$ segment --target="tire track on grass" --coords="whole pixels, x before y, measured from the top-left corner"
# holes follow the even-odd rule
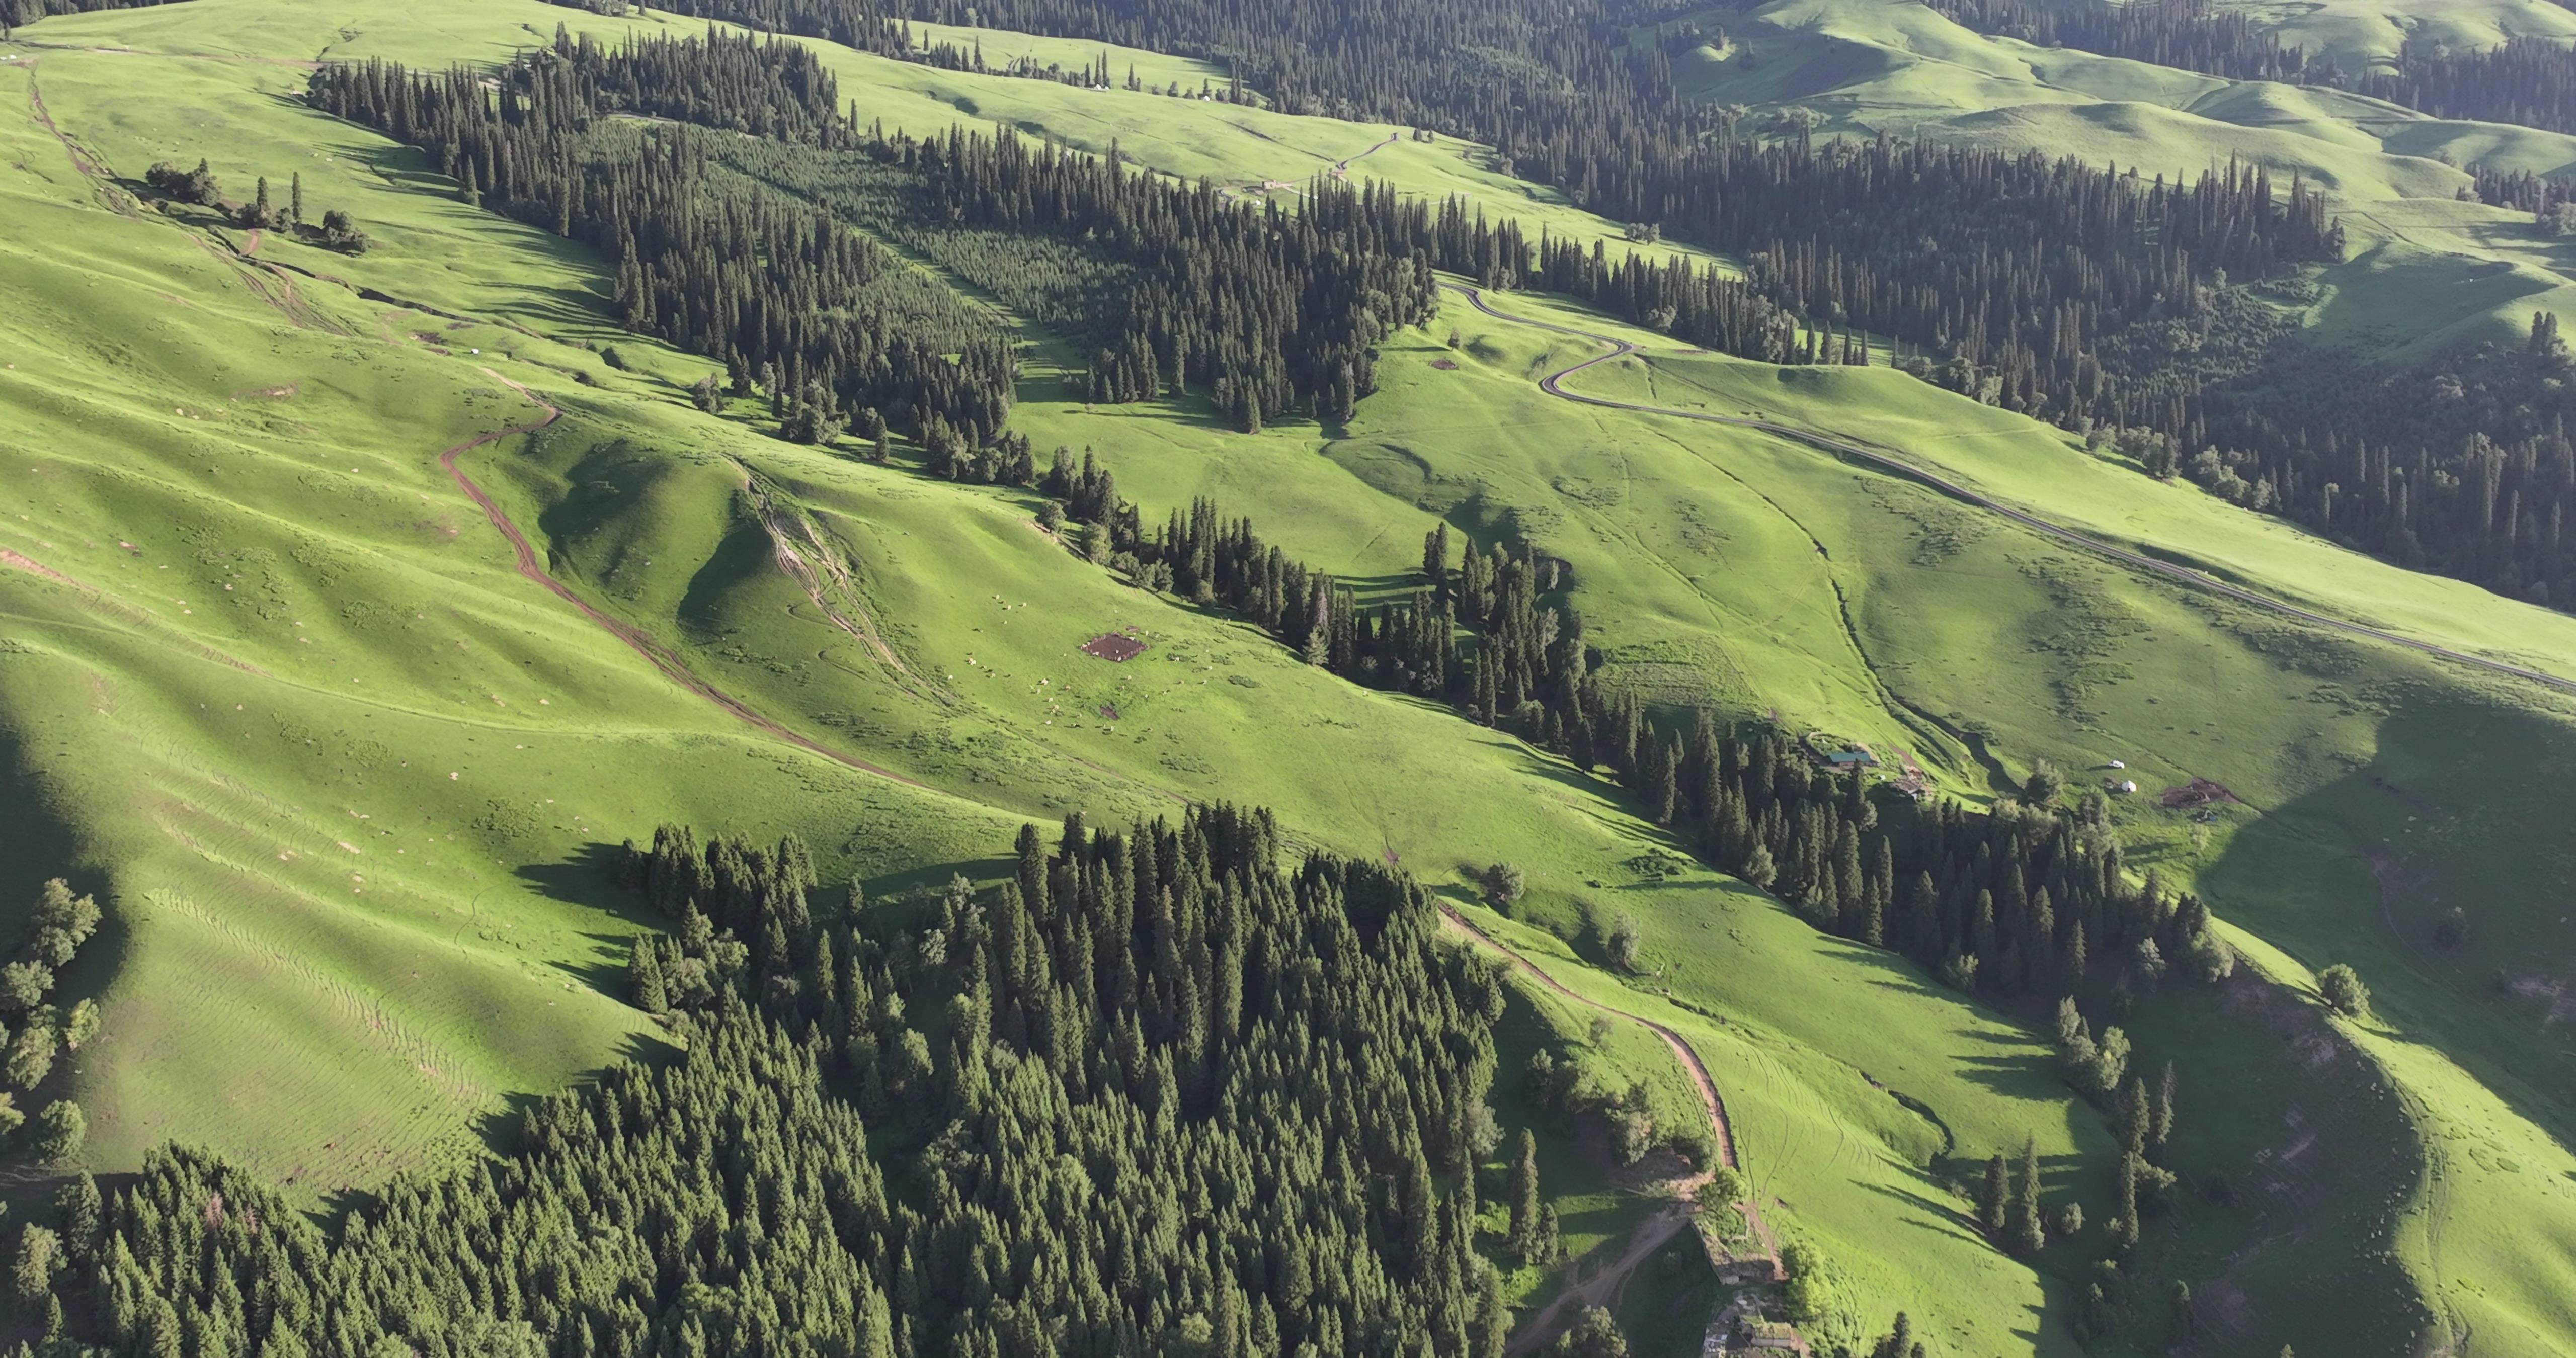
[[[1547,394],[1578,404],[1757,430],[1860,462],[1919,482],[1964,502],[2121,564],[2262,610],[2346,634],[2362,637],[2575,694],[2576,679],[2464,652],[2312,610],[2253,590],[2222,582],[2202,572],[2112,544],[1996,500],[1927,469],[1831,435],[1769,420],[1673,408],[1567,391],[1562,381],[1589,368],[1640,352],[1640,345],[1615,337],[1494,310],[1478,287],[1442,281],[1440,287],[1461,294],[1475,310],[1502,323],[1566,335],[1610,346],[1610,351],[1539,376],[1536,384]]]

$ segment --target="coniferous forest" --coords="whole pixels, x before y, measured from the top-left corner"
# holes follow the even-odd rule
[[[123,1353],[370,1353],[390,1339],[421,1355],[1123,1355],[1143,1352],[1500,1355],[1508,1311],[1475,1242],[1475,1161],[1493,1149],[1491,1026],[1504,999],[1494,966],[1437,938],[1437,912],[1421,887],[1379,865],[1322,856],[1285,866],[1268,813],[1214,806],[1118,833],[1069,820],[1055,845],[1023,829],[1015,874],[985,894],[958,883],[899,927],[847,901],[818,902],[811,861],[792,839],[771,850],[667,826],[620,871],[674,932],[637,942],[632,997],[688,1034],[686,1054],[627,1066],[520,1114],[503,1157],[461,1174],[405,1178],[325,1230],[259,1182],[185,1149],[160,1152],[112,1195],[74,1179],[56,1219],[58,1332]]]

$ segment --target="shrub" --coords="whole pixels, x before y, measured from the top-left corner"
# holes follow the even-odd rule
[[[2353,968],[2346,964],[2334,964],[2318,974],[2319,991],[2328,1005],[2346,1016],[2358,1019],[2367,1018],[2370,1012],[2369,991]]]
[[[1621,970],[1633,972],[1640,969],[1640,928],[1635,918],[1623,912],[1614,921],[1607,939],[1606,950],[1611,963]]]
[[[332,209],[325,213],[320,232],[323,244],[352,253],[363,253],[372,247],[373,242],[357,225],[353,217],[346,210]]]
[[[2455,905],[2437,921],[2434,930],[2434,938],[2438,946],[2447,950],[2459,948],[2465,944],[2469,935],[2469,926],[2465,911]]]

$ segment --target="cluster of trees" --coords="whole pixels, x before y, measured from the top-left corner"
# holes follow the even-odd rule
[[[1089,399],[1119,403],[1194,389],[1208,394],[1245,429],[1258,430],[1264,418],[1302,405],[1323,420],[1347,419],[1357,399],[1373,390],[1374,345],[1386,332],[1425,320],[1437,304],[1431,264],[1411,247],[1422,237],[1423,207],[1401,205],[1391,187],[1316,183],[1302,209],[1292,214],[1271,203],[1254,210],[1232,203],[1207,182],[1185,185],[1127,167],[1118,155],[1097,156],[954,128],[944,137],[875,139],[871,151],[924,177],[943,219],[965,228],[1046,235],[1081,241],[1088,252],[1139,271],[1115,331],[1090,363]]]
[[[197,1152],[164,1149],[106,1199],[76,1180],[51,1223],[21,1232],[21,1273],[52,1293],[49,1334],[133,1353],[539,1353],[592,1356],[767,1352],[911,1358],[915,1355],[1360,1352],[1500,1355],[1510,1316],[1477,1242],[1475,1163],[1498,1141],[1486,1100],[1503,985],[1492,964],[1439,940],[1431,897],[1382,865],[1321,857],[1284,867],[1268,814],[1216,806],[1116,834],[1070,819],[1056,842],[1024,829],[1008,880],[982,896],[956,884],[931,910],[811,911],[811,867],[792,841],[771,850],[666,828],[622,870],[661,909],[714,931],[700,951],[731,956],[683,1018],[688,1050],[666,1065],[632,1064],[526,1109],[509,1153],[460,1171],[404,1177],[327,1229],[261,1181]],[[933,1064],[902,1098],[869,1112],[870,1077],[891,1032]]]
[[[2265,170],[2231,164],[2187,182],[2145,178],[2063,158],[1894,141],[1809,143],[1803,138],[1769,145],[1730,141],[1702,152],[1703,177],[1676,193],[1671,218],[1689,222],[1703,243],[1749,253],[1751,282],[1780,306],[1839,325],[1895,337],[1920,351],[1912,370],[1984,401],[2069,425],[2134,424],[2182,432],[2195,416],[2196,385],[2187,371],[2140,381],[2101,354],[2106,338],[2159,316],[2192,312],[2199,294],[2228,276],[2260,278],[2282,264],[2340,258],[2342,231],[2326,218],[2323,198],[2296,180],[2280,195]]]
[[[1614,259],[1598,239],[1588,251],[1575,241],[1541,237],[1530,242],[1516,220],[1488,221],[1482,209],[1454,196],[1444,200],[1430,226],[1428,245],[1437,267],[1470,276],[1482,287],[1543,290],[1573,296],[1628,320],[1714,350],[1772,363],[1866,363],[1866,347],[1850,339],[1834,344],[1827,333],[1801,337],[1797,321],[1753,285],[1675,254],[1659,262],[1632,250]],[[1651,244],[1660,239],[1659,228],[1641,222],[1627,232],[1629,239]]]
[[[1633,1082],[1617,1089],[1607,1084],[1583,1061],[1542,1050],[1532,1054],[1527,1073],[1533,1102],[1575,1116],[1599,1116],[1607,1125],[1612,1154],[1623,1165],[1634,1165],[1658,1146],[1668,1147],[1694,1163],[1714,1163],[1717,1152],[1703,1128],[1672,1129],[1660,1136],[1644,1084]],[[1606,1029],[1606,1018],[1596,1029],[1596,1038]]]
[[[2183,474],[2236,503],[2294,519],[2332,537],[2409,568],[2437,570],[2533,602],[2566,608],[2576,595],[2576,445],[2568,431],[2576,412],[2576,362],[2552,317],[2536,312],[2524,343],[2482,344],[2396,373],[2354,376],[2334,354],[2311,354],[2275,374],[2221,392],[2199,441],[2138,440],[2144,464],[2155,475]]]
[[[1613,719],[1606,700],[1587,679],[1590,661],[1579,614],[1546,597],[1565,584],[1559,562],[1499,543],[1488,553],[1468,545],[1455,566],[1446,525],[1425,536],[1424,585],[1405,599],[1366,606],[1328,573],[1310,570],[1258,536],[1249,518],[1228,518],[1212,500],[1198,499],[1186,515],[1175,509],[1161,528],[1148,532],[1136,507],[1117,493],[1114,478],[1088,450],[1078,471],[1061,447],[1040,488],[1085,525],[1091,557],[1144,585],[1227,607],[1269,631],[1310,663],[1370,687],[1447,700],[1472,720],[1507,729],[1559,751],[1591,750],[1597,730]]]
[[[0,966],[0,1039],[0,1074],[12,1092],[0,1092],[0,1136],[17,1131],[28,1118],[15,1104],[16,1093],[34,1091],[52,1073],[59,1053],[66,1047],[76,1050],[98,1032],[102,1015],[93,1000],[81,999],[66,1012],[47,1000],[61,972],[95,933],[103,916],[93,896],[73,893],[63,879],[44,882],[29,917],[29,933],[14,959]],[[64,1158],[78,1152],[85,1133],[83,1115],[75,1102],[57,1099],[39,1113],[35,1150],[42,1159]]]
[[[2000,996],[2076,994],[2102,981],[2120,996],[2160,986],[2176,974],[2211,983],[2230,975],[2236,959],[2196,896],[2168,894],[2153,873],[2132,885],[2098,793],[2071,812],[2059,807],[2060,779],[2048,769],[2035,771],[2022,799],[1979,814],[1950,799],[1901,804],[1887,824],[1863,774],[1829,772],[1786,736],[1721,734],[1707,709],[1695,710],[1688,734],[1659,732],[1636,696],[1606,694],[1594,680],[1579,613],[1544,598],[1560,585],[1558,565],[1527,550],[1468,551],[1454,568],[1445,525],[1426,536],[1422,587],[1409,600],[1362,607],[1336,582],[1263,543],[1247,517],[1230,519],[1205,498],[1149,535],[1107,471],[1087,452],[1078,472],[1061,448],[1040,487],[1090,526],[1092,556],[1144,584],[1225,606],[1257,622],[1315,664],[1363,684],[1449,700],[1471,719],[1507,728],[1591,771],[1604,767],[1638,796],[1648,817],[1693,839],[1712,864],[1776,893],[1819,929],[1909,955],[1959,989]]]
[[[2168,1204],[2175,1177],[2164,1166],[2173,1124],[2177,1072],[2167,1061],[2155,1089],[2151,1094],[2142,1075],[2130,1071],[2131,1049],[2125,1033],[2117,1026],[2105,1025],[2098,1040],[2073,997],[2061,999],[2057,1017],[2056,1052],[2061,1074],[2084,1098],[2113,1109],[2114,1129],[2124,1149],[2124,1162],[2116,1167],[2115,1215],[2107,1225],[2114,1247],[2124,1252],[2135,1247],[2140,1229],[2139,1208],[2142,1193],[2148,1208],[2161,1211]]]
[[[1932,7],[1964,26],[2041,45],[2064,47],[2242,80],[2262,80],[2344,87],[2439,117],[2515,124],[2556,131],[2576,131],[2576,48],[2543,36],[2511,36],[2495,47],[2457,51],[2429,35],[2410,36],[2389,68],[2371,66],[2352,76],[2330,61],[2309,62],[2303,47],[2285,47],[2247,12],[2218,9],[2207,0],[2100,0],[2060,7],[2029,0],[1928,0]]]
[[[2204,73],[2227,79],[2299,82],[2309,71],[2303,47],[2282,47],[2274,33],[2258,31],[2249,13],[2214,9],[2209,0],[2141,0],[2131,3],[2103,0],[2071,6],[2053,6],[2029,0],[1927,0],[1931,7],[1957,23],[1980,32],[2008,36],[2039,46],[2063,47]],[[2332,79],[2332,67],[2321,67],[2321,73]]]
[[[701,39],[629,38],[611,50],[586,34],[574,41],[559,24],[552,50],[579,75],[578,99],[596,114],[630,113],[830,148],[848,144],[854,133],[842,114],[836,80],[811,48],[798,43],[730,36],[711,24]]]
[[[253,199],[237,206],[226,202],[220,181],[203,157],[191,171],[168,161],[158,162],[146,172],[145,185],[164,199],[226,211],[241,228],[290,231],[300,239],[353,253],[363,253],[373,242],[344,209],[328,209],[318,227],[306,222],[300,171],[291,177],[289,205],[281,209],[273,203],[267,178],[259,177]]]
[[[998,334],[971,340],[951,357],[867,304],[866,287],[876,275],[905,267],[872,241],[785,195],[719,192],[709,178],[704,134],[683,126],[621,137],[593,134],[592,122],[621,107],[753,122],[820,139],[848,132],[832,115],[838,96],[810,53],[793,43],[708,36],[605,48],[558,34],[554,43],[511,62],[496,82],[475,69],[420,75],[393,63],[328,64],[313,73],[310,97],[315,106],[425,149],[468,199],[601,249],[616,266],[615,303],[626,326],[726,362],[737,394],[748,394],[755,370],[773,391],[828,393],[828,420],[865,408],[902,429],[935,415],[978,447],[1001,427],[1012,399],[1016,360]]]
[[[1862,774],[1833,772],[1816,765],[1795,742],[1775,733],[1721,736],[1704,710],[1687,737],[1658,734],[1630,701],[1606,743],[1591,750],[1638,792],[1652,818],[1696,834],[1705,856],[1719,867],[1776,893],[1819,929],[1907,954],[1957,988],[1999,996],[2077,993],[2100,981],[2121,994],[2160,985],[2175,971],[2211,982],[2230,974],[2235,959],[2196,897],[2170,897],[2152,874],[2132,885],[2099,800],[2065,812],[2037,774],[2022,799],[1979,814],[1950,799],[1892,803],[1885,819]]]
[[[2552,38],[2517,35],[2492,48],[2455,52],[2431,37],[2411,37],[2402,47],[2393,71],[2372,70],[2354,83],[2359,92],[2415,108],[2438,117],[2509,123],[2562,132],[2576,131],[2576,50]]]
[[[170,2],[170,0],[0,0],[0,38],[16,26],[31,23],[48,16],[128,8],[136,8]]]

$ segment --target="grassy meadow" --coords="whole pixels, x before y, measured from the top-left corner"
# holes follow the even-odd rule
[[[1815,934],[1770,899],[1692,865],[1609,786],[1428,704],[1344,685],[1231,619],[1130,588],[1038,529],[1028,493],[947,485],[692,412],[680,392],[709,365],[611,329],[597,259],[465,205],[409,151],[300,107],[301,61],[494,62],[566,23],[610,34],[660,25],[511,0],[455,7],[194,1],[30,25],[0,73],[0,549],[0,748],[36,843],[0,848],[0,889],[66,871],[111,902],[109,942],[70,984],[104,987],[109,1026],[68,1077],[92,1112],[91,1164],[112,1172],[173,1135],[213,1146],[321,1201],[475,1153],[489,1118],[658,1039],[617,997],[631,910],[606,887],[602,854],[664,819],[764,837],[792,830],[874,897],[995,867],[1021,819],[1163,815],[1202,797],[1271,805],[1298,843],[1396,859],[1569,989],[1682,1031],[1717,1078],[1767,1218],[1832,1260],[1837,1314],[1815,1337],[1864,1342],[1901,1306],[1941,1353],[2071,1352],[2089,1241],[2017,1263],[1976,1236],[1963,1192],[1988,1156],[2036,1138],[2051,1192],[2108,1217],[2110,1136],[2050,1071],[2043,1016],[1966,1003],[1894,957]],[[1402,580],[1432,526],[1560,557],[1611,679],[1656,699],[1909,750],[1955,795],[1989,797],[2047,757],[2085,786],[2115,757],[2149,790],[2205,775],[2243,798],[2208,821],[2120,801],[2136,860],[2212,899],[2263,974],[2137,1008],[2140,1061],[2182,1065],[2182,1167],[2199,1192],[2148,1232],[2150,1273],[2193,1282],[2222,1352],[2430,1352],[2469,1332],[2481,1353],[2552,1353],[2576,1327],[2576,1172],[2558,1008],[2576,952],[2561,910],[2576,844],[2532,779],[2576,738],[2568,700],[2414,654],[2327,636],[2129,573],[1905,483],[1763,435],[1556,402],[1531,380],[1593,351],[1450,304],[1426,332],[1397,337],[1350,425],[1230,433],[1201,408],[1068,403],[1041,334],[1014,427],[1103,457],[1149,517],[1206,494],[1302,559],[1365,586]],[[2243,91],[2130,63],[2042,59],[1905,5],[1815,0],[1728,22],[1755,59],[1702,72],[1711,98],[1815,108],[2192,170],[2241,146],[2303,166],[2389,226],[2329,277],[2316,324],[2372,334],[2477,270],[2507,280],[2450,305],[2451,331],[2503,325],[2551,278],[2549,250],[2447,194],[2464,177],[2429,156],[2475,142],[2544,161],[2563,140],[2316,105],[2280,127]],[[1639,336],[1647,355],[1576,379],[1587,393],[1801,423],[1888,448],[2041,514],[2341,616],[2574,675],[2576,621],[2380,564],[2089,455],[2054,431],[1879,370],[1770,369]],[[1253,107],[933,69],[824,49],[860,114],[921,133],[982,121],[1230,185],[1297,184],[1396,135],[1349,170],[1615,246],[1620,229],[1504,172],[1487,148]],[[1502,1121],[1545,1129],[1543,1175],[1576,1253],[1613,1241],[1645,1210],[1636,1181],[1530,1101],[1514,1066],[1545,1040],[1648,1084],[1660,1119],[1692,1117],[1689,1086],[1653,1037],[1523,985],[1505,1022]],[[204,155],[234,196],[301,171],[311,208],[348,207],[380,244],[361,258],[158,213],[84,177],[72,150],[118,177]],[[562,582],[782,727],[894,778],[781,743],[688,692],[514,570],[509,548],[437,464],[439,451],[542,414],[506,381],[563,410],[559,423],[461,454]],[[1620,1307],[1643,1352],[1693,1351],[1708,1301],[1687,1269],[1652,1262]],[[962,29],[987,51],[1192,85],[1195,62]],[[796,516],[849,567],[850,589],[820,600],[775,568],[762,510]],[[2326,1021],[2304,993],[2312,969],[2355,963],[2380,999],[2375,1022]],[[1505,916],[1470,902],[1466,874],[1497,859],[1524,866],[1533,890]],[[1640,922],[1648,975],[1615,976],[1599,940],[1620,913]],[[1074,648],[1124,626],[1150,648],[1116,667]],[[1568,306],[1513,296],[1504,311],[1616,333]],[[2144,1298],[2117,1344],[2160,1344],[2161,1300]],[[2445,953],[2430,928],[2452,903],[2470,910],[2469,940]]]

